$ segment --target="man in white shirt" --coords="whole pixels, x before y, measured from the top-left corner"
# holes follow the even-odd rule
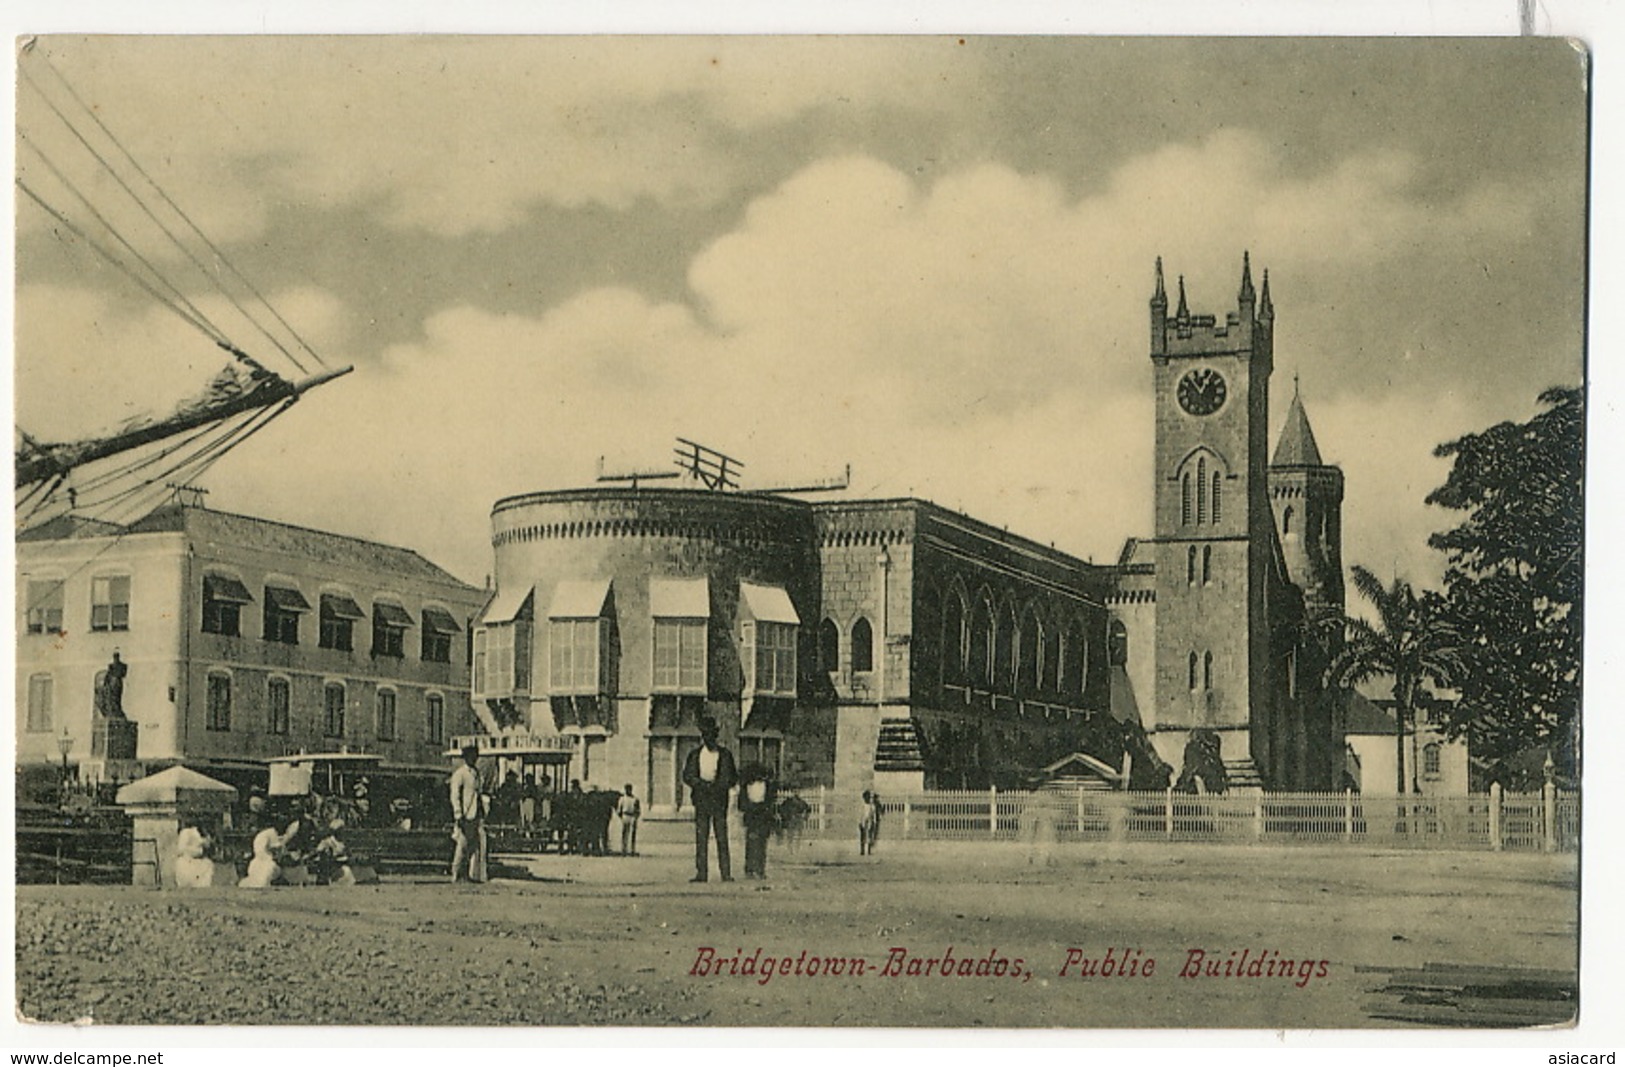
[[[707,717],[699,721],[702,745],[690,754],[685,762],[682,780],[690,788],[695,812],[696,848],[696,874],[692,882],[708,881],[708,839],[715,835],[718,865],[723,882],[732,881],[727,821],[729,794],[739,779],[732,754],[718,743],[718,726],[714,719]]]
[[[616,811],[620,819],[621,829],[621,851],[623,855],[636,855],[637,826],[641,813],[641,803],[634,793],[632,784],[628,783],[624,788],[624,794],[617,800]]]
[[[453,838],[455,846],[452,868],[452,881],[484,882],[485,878],[485,832],[483,828],[483,811],[476,768],[479,756],[478,746],[470,745],[462,749],[462,764],[452,773],[449,786],[451,804],[454,821]]]

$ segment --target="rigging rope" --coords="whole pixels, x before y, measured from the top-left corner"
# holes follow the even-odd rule
[[[200,319],[167,297],[116,255],[90,236],[79,226],[51,205],[19,178],[14,184],[44,210],[114,266],[127,274],[150,295],[182,319],[217,342],[222,339],[216,335],[217,329],[206,319]]]
[[[131,166],[191,230],[226,270],[230,272],[308,354],[323,368],[328,365],[314,349],[235,266],[208,236],[141,165],[100,117],[79,95],[68,80],[42,52],[40,59],[66,91]],[[298,361],[267,329],[238,305],[246,317],[280,350],[298,365]],[[32,87],[43,99],[46,94],[23,72]],[[216,284],[224,294],[225,288],[215,279]],[[63,116],[62,121],[72,127]]]

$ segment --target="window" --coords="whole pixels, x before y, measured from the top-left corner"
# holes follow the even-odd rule
[[[53,709],[54,683],[53,676],[47,673],[30,675],[26,719],[26,730],[30,733],[50,733],[53,729]]]
[[[746,661],[754,668],[749,683],[751,689],[758,695],[794,696],[796,692],[796,626],[788,623],[764,622],[745,622],[743,626]]]
[[[1212,493],[1211,508],[1212,522],[1216,524],[1221,521],[1221,473],[1215,472],[1212,476]]]
[[[1187,471],[1181,478],[1181,525],[1187,525],[1191,523],[1193,514],[1191,474]]]
[[[404,658],[404,636],[406,629],[413,625],[412,617],[400,605],[385,601],[377,601],[373,609],[373,627],[372,656],[381,657]]]
[[[443,609],[427,607],[422,611],[422,628],[421,659],[425,662],[450,663],[453,638],[461,629],[451,614]]]
[[[656,618],[654,629],[654,670],[653,687],[656,692],[706,693],[707,620]]]
[[[941,647],[944,659],[943,677],[947,681],[958,682],[964,680],[966,672],[965,604],[958,591],[950,590],[944,598],[944,611],[942,641]]]
[[[290,731],[290,684],[286,679],[272,678],[267,683],[267,732],[274,735],[287,735]]]
[[[851,653],[852,671],[857,672],[868,672],[874,670],[874,642],[871,624],[866,618],[859,618],[853,626],[851,636]]]
[[[397,704],[396,693],[391,690],[380,690],[377,695],[376,712],[376,735],[378,740],[385,741],[395,740],[396,735],[396,720]]]
[[[1198,655],[1194,651],[1189,654],[1188,661],[1188,676],[1189,688],[1193,693],[1198,689]]]
[[[320,600],[319,627],[319,648],[348,652],[353,651],[353,633],[355,620],[365,617],[364,613],[354,599],[341,594],[323,594]]]
[[[64,600],[65,581],[60,579],[30,580],[27,585],[27,609],[26,632],[30,634],[54,634],[63,632]]]
[[[230,675],[211,673],[207,678],[206,713],[206,729],[213,731],[227,731],[231,730],[232,688]]]
[[[1291,535],[1292,531],[1294,515],[1294,509],[1291,505],[1285,508],[1283,515],[1283,535]]]
[[[91,631],[124,631],[129,629],[130,589],[130,576],[106,576],[92,578],[92,596]]]
[[[826,671],[839,670],[839,634],[835,622],[826,618],[819,626],[819,667]]]
[[[1206,489],[1207,483],[1206,462],[1205,457],[1198,460],[1196,482],[1196,522],[1199,526],[1207,521],[1207,494]]]
[[[1213,550],[1211,545],[1203,546],[1202,555],[1202,583],[1205,585],[1210,584],[1212,579],[1212,558]]]
[[[1189,585],[1195,585],[1197,578],[1197,548],[1194,544],[1188,547],[1187,568],[1187,581]]]
[[[341,737],[345,735],[346,721],[346,691],[342,684],[333,683],[326,686],[324,692],[324,737]]]
[[[473,691],[477,694],[485,693],[487,686],[487,631],[483,628],[478,628],[473,631],[472,642],[472,665]]]
[[[310,604],[297,589],[286,587],[276,587],[267,585],[264,591],[263,637],[265,641],[295,645],[299,644],[299,626],[301,615],[310,609]]]
[[[1423,747],[1423,773],[1426,778],[1439,778],[1442,774],[1441,764],[1442,760],[1442,745],[1437,742],[1432,742]]]
[[[202,632],[226,636],[241,636],[240,612],[243,605],[252,602],[252,598],[244,584],[233,578],[217,575],[205,575],[204,580],[202,617]]]
[[[977,603],[971,622],[968,667],[972,681],[985,686],[991,682],[993,645],[993,623],[990,604],[984,599]]]
[[[1213,687],[1213,654],[1209,651],[1204,653],[1203,662],[1203,686],[1204,690],[1211,690]]]
[[[599,618],[586,619],[553,619],[550,624],[550,691],[556,695],[595,695],[602,692],[602,666],[605,660],[603,645],[606,630]]]
[[[429,742],[435,744],[442,744],[445,740],[445,708],[443,695],[432,694],[427,697],[427,734]]]

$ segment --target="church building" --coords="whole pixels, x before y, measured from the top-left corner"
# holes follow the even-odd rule
[[[1131,650],[1126,672],[1144,728],[1163,760],[1180,767],[1193,731],[1204,730],[1217,738],[1229,785],[1295,790],[1336,788],[1342,778],[1344,751],[1337,700],[1322,690],[1321,677],[1339,634],[1344,602],[1341,551],[1342,472],[1323,462],[1297,389],[1272,459],[1267,450],[1274,321],[1267,271],[1257,291],[1245,255],[1235,309],[1223,317],[1189,311],[1183,276],[1178,279],[1178,304],[1171,314],[1160,258],[1150,305],[1150,345],[1155,403],[1154,530],[1152,537],[1129,540],[1120,559],[1112,606]]]

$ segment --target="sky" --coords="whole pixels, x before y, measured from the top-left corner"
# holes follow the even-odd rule
[[[1437,444],[1536,411],[1541,390],[1582,381],[1586,250],[1586,62],[1559,39],[1238,39],[953,37],[652,38],[41,38],[20,58],[18,174],[66,217],[85,220],[88,202],[128,234],[147,226],[51,109],[75,116],[73,92],[327,364],[356,370],[315,392],[208,471],[209,505],[406,545],[476,584],[490,571],[489,508],[502,495],[591,484],[597,470],[667,468],[675,436],[695,439],[745,461],[746,486],[799,484],[852,470],[848,497],[918,496],[1105,564],[1127,538],[1151,533],[1152,437],[1147,305],[1158,255],[1199,314],[1234,309],[1243,251],[1268,275],[1277,316],[1271,442],[1297,382],[1325,459],[1345,470],[1344,561],[1435,585],[1444,562],[1425,540],[1459,519],[1422,502],[1447,474]],[[97,257],[27,197],[18,197],[16,411],[20,427],[47,441],[92,432],[192,393],[224,360],[210,340]],[[236,342],[279,373],[297,372],[151,227],[130,242]]]

